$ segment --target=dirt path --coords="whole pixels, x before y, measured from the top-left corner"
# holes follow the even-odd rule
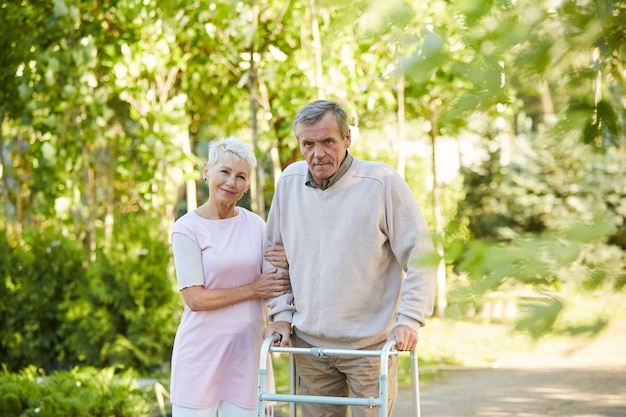
[[[575,343],[544,342],[527,352],[508,355],[491,368],[477,369],[461,369],[444,372],[441,377],[420,384],[421,416],[426,417],[495,417],[510,416],[533,417],[548,416],[605,417],[626,417],[626,321],[613,322],[596,338]],[[393,417],[411,417],[411,391],[401,391]]]

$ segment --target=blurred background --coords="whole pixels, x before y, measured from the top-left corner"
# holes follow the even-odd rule
[[[167,377],[167,365],[182,305],[172,265],[169,236],[175,218],[207,200],[200,173],[209,141],[234,134],[253,145],[259,164],[243,205],[266,217],[275,182],[284,167],[301,158],[291,127],[292,118],[301,106],[320,97],[341,102],[351,115],[354,156],[387,162],[405,177],[424,211],[437,247],[438,281],[436,320],[502,323],[535,339],[549,333],[594,335],[606,326],[626,283],[626,64],[626,5],[625,1],[552,0],[452,1],[355,0],[350,2],[269,0],[222,1],[78,0],[0,1],[0,359],[6,378],[21,373],[32,378],[58,371],[92,367],[107,371],[104,380],[123,371]],[[419,359],[438,361],[441,351]],[[0,402],[0,410],[16,402]]]

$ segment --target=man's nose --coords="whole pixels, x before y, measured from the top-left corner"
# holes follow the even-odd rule
[[[314,157],[319,158],[323,157],[325,154],[325,152],[323,148],[319,146],[318,146],[314,148]]]

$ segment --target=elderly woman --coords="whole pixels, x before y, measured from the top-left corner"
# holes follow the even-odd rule
[[[290,287],[289,277],[275,269],[262,274],[264,222],[262,218],[237,204],[249,187],[251,170],[256,166],[256,159],[250,147],[238,139],[232,137],[213,142],[209,148],[209,158],[203,169],[203,177],[209,188],[209,200],[195,210],[184,215],[176,221],[172,234],[172,244],[178,284],[184,301],[184,309],[174,342],[170,393],[174,417],[214,417],[217,413],[221,417],[240,417],[256,415],[256,389],[259,354],[265,320],[262,300],[284,294]],[[289,268],[282,247],[274,247],[265,252],[265,258],[276,266],[285,269]]]

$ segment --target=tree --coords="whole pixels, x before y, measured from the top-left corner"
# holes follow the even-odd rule
[[[492,260],[498,256],[518,262],[512,252],[528,253],[549,241],[559,248],[576,247],[594,285],[609,284],[622,289],[624,263],[619,255],[615,264],[604,262],[606,254],[621,253],[626,237],[622,191],[605,186],[608,173],[622,177],[626,111],[624,107],[624,1],[521,1],[512,2],[365,0],[349,2],[266,0],[223,2],[119,0],[32,2],[0,2],[0,47],[0,154],[1,210],[7,227],[2,229],[1,264],[6,299],[30,299],[14,281],[27,280],[24,270],[49,281],[56,278],[30,266],[35,260],[18,257],[25,266],[19,272],[10,267],[15,252],[25,251],[35,235],[57,235],[83,258],[76,276],[85,276],[82,301],[70,297],[64,306],[74,303],[77,309],[56,309],[55,321],[68,311],[105,330],[98,340],[108,349],[104,359],[123,358],[145,364],[145,351],[160,352],[146,332],[167,340],[172,327],[154,325],[178,314],[171,261],[166,254],[171,224],[182,211],[192,209],[207,191],[197,187],[199,163],[209,141],[229,134],[251,139],[258,158],[258,197],[245,202],[261,213],[272,197],[273,183],[284,167],[301,157],[290,126],[296,110],[316,97],[339,99],[351,114],[355,135],[354,151],[384,160],[404,172],[430,223],[452,287],[462,281],[454,272],[470,273],[477,289],[498,287],[497,279],[543,286],[528,269],[503,279],[508,267]],[[463,179],[441,182],[437,145],[450,138],[480,151],[481,164],[463,154]],[[567,205],[581,199],[583,208],[604,213],[609,225],[599,224],[586,248],[574,226],[561,224],[541,207],[552,200],[567,217],[594,222]],[[571,152],[579,152],[578,141],[599,154],[591,159],[557,157],[564,141]],[[402,155],[408,146],[432,148],[431,158]],[[75,356],[95,358],[101,353],[78,345]],[[43,254],[55,239],[49,238],[34,252]],[[61,298],[53,282],[40,286]],[[160,294],[153,300],[144,295],[147,287]],[[589,177],[559,175],[573,169]],[[572,191],[576,182],[585,185],[585,193]],[[441,290],[438,305],[443,310],[446,290]],[[561,261],[542,266],[553,273]],[[0,315],[16,310],[0,304]],[[53,260],[45,258],[50,270],[58,270]],[[512,151],[529,156],[520,161]],[[141,311],[155,321],[140,319]],[[464,197],[458,194],[464,177]]]

